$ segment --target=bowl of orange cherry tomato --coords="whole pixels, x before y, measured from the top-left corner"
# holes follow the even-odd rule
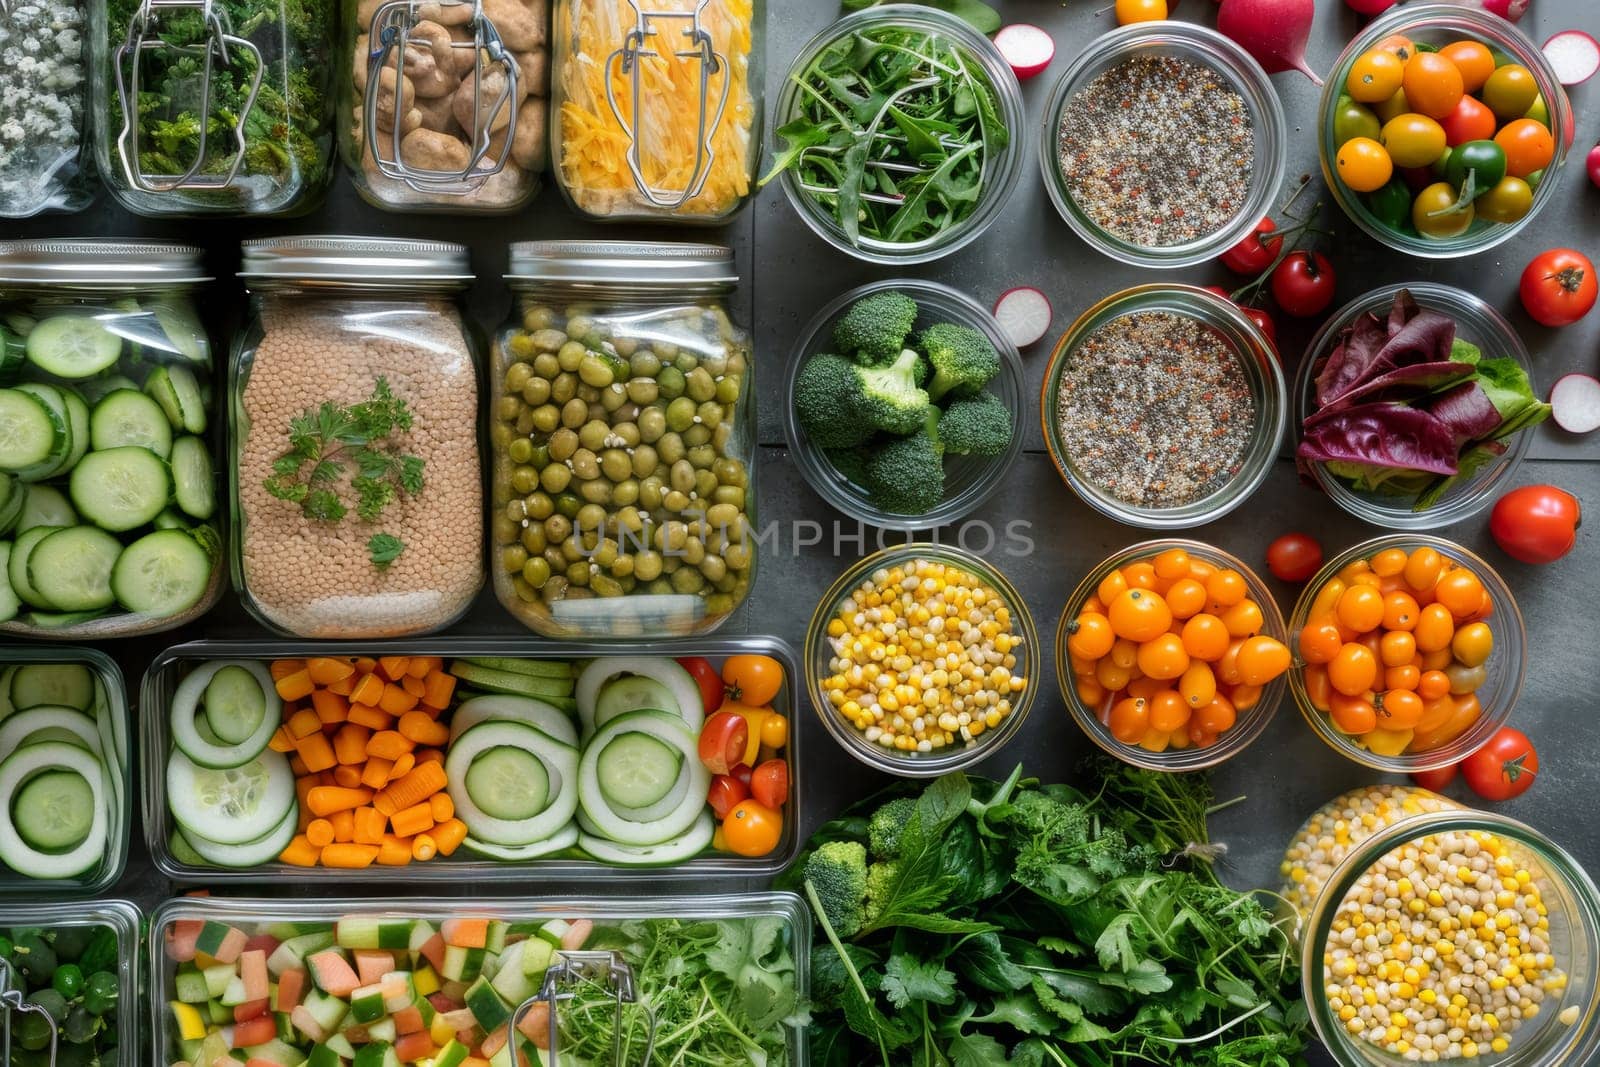
[[[1574,114],[1564,90],[1541,50],[1518,29],[1500,17],[1471,7],[1407,4],[1374,21],[1345,48],[1327,80],[1320,105],[1320,154],[1324,177],[1337,203],[1361,229],[1391,248],[1424,258],[1449,258],[1481,252],[1514,236],[1553,198],[1573,136]]]
[[[1489,564],[1459,544],[1426,535],[1391,535],[1361,543],[1329,561],[1307,585],[1289,620],[1297,655],[1289,687],[1312,730],[1339,753],[1368,766],[1396,773],[1422,772],[1453,765],[1488,741],[1506,722],[1519,693],[1526,669],[1526,631],[1512,592]]]
[[[1282,698],[1292,658],[1283,620],[1269,589],[1247,565],[1228,553],[1198,541],[1168,538],[1135,544],[1105,560],[1086,577],[1070,597],[1057,634],[1056,663],[1063,698],[1077,723],[1099,747],[1127,762],[1155,770],[1188,771],[1214,766],[1233,756],[1261,734]]]

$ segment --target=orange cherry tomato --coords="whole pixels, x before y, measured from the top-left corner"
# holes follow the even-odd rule
[[[1409,59],[1415,52],[1415,46],[1410,38],[1402,34],[1393,34],[1386,37],[1373,46],[1374,51],[1385,51],[1393,53],[1403,62]]]
[[[1135,642],[1148,641],[1167,631],[1172,623],[1171,611],[1161,597],[1146,589],[1130,588],[1121,594],[1111,603],[1108,617],[1113,631],[1119,636]]]
[[[1158,577],[1176,580],[1189,576],[1190,558],[1186,550],[1179,548],[1172,548],[1164,551],[1157,555],[1152,562],[1155,571]]]
[[[1386,689],[1415,690],[1420,683],[1421,672],[1414,664],[1387,667],[1384,671],[1383,678],[1384,685]]]
[[[1208,704],[1194,711],[1192,722],[1198,724],[1205,733],[1220,734],[1233,727],[1237,719],[1235,706],[1225,697],[1217,694]]]
[[[1152,729],[1147,731],[1143,737],[1138,743],[1138,748],[1157,753],[1165,751],[1170,746],[1170,733]]]
[[[1547,167],[1554,155],[1554,139],[1549,129],[1542,123],[1532,119],[1522,118],[1508,123],[1494,136],[1495,143],[1501,146],[1506,156],[1507,174],[1513,177],[1523,178]]]
[[[1402,549],[1394,548],[1384,550],[1374,555],[1369,562],[1372,572],[1382,577],[1390,577],[1398,575],[1402,572],[1408,558],[1406,552]]]
[[[1125,691],[1127,696],[1143,698],[1150,701],[1158,692],[1170,687],[1167,680],[1143,676],[1131,679]]]
[[[1376,658],[1370,650],[1360,644],[1346,643],[1328,666],[1329,678],[1334,690],[1347,695],[1358,695],[1371,688],[1376,681],[1378,666]]]
[[[1219,682],[1230,685],[1241,684],[1243,680],[1238,663],[1238,656],[1246,639],[1239,638],[1231,641],[1221,657],[1215,662],[1213,667],[1214,673]]]
[[[1378,627],[1384,618],[1384,597],[1375,587],[1363,584],[1350,585],[1340,599],[1336,611],[1337,621],[1359,633],[1365,633]]]
[[[1301,657],[1308,663],[1323,664],[1330,662],[1337,654],[1344,642],[1337,625],[1329,619],[1320,622],[1310,621],[1302,628],[1298,637],[1298,646]]]
[[[1237,656],[1237,666],[1241,684],[1249,685],[1265,685],[1285,672],[1291,665],[1292,657],[1288,647],[1274,638],[1262,635],[1257,635],[1245,639]]]
[[[1384,634],[1381,641],[1380,658],[1383,664],[1388,667],[1397,667],[1409,664],[1417,652],[1415,640],[1411,633],[1403,630],[1390,630]]]
[[[1119,637],[1113,644],[1109,656],[1111,662],[1120,667],[1127,669],[1133,668],[1137,662],[1137,644],[1129,639]]]
[[[1109,653],[1116,637],[1106,616],[1098,613],[1083,612],[1069,625],[1068,650],[1072,655],[1092,660]]]
[[[1476,613],[1481,606],[1485,590],[1481,581],[1470,569],[1458,567],[1441,576],[1434,589],[1436,602],[1447,608],[1456,619],[1463,619]]]
[[[1102,603],[1109,606],[1124,592],[1128,590],[1128,584],[1120,570],[1115,570],[1102,579],[1097,588],[1096,594]]]
[[[1488,661],[1493,649],[1493,632],[1487,624],[1481,621],[1467,624],[1456,630],[1452,638],[1450,648],[1455,659],[1462,665],[1469,668],[1477,667]]]
[[[1420,613],[1418,602],[1410,593],[1402,590],[1396,590],[1383,597],[1383,611],[1382,624],[1385,629],[1392,631],[1411,631],[1416,627]]]
[[[1217,570],[1206,580],[1205,585],[1210,600],[1225,607],[1229,607],[1245,599],[1248,592],[1248,585],[1242,574],[1232,569]]]
[[[1349,585],[1342,579],[1336,578],[1327,582],[1315,595],[1307,617],[1311,619],[1320,619],[1333,616],[1338,602]]]
[[[1190,720],[1191,709],[1179,692],[1167,687],[1150,699],[1149,722],[1151,729],[1170,733],[1184,728]]]
[[[1322,664],[1312,664],[1302,670],[1302,680],[1306,690],[1308,700],[1316,710],[1328,711],[1333,693],[1326,666]]]
[[[1069,661],[1073,674],[1078,676],[1093,675],[1097,661],[1069,653]]]
[[[1424,730],[1420,723],[1413,736],[1411,747],[1412,751],[1429,751],[1449,743],[1468,730],[1482,714],[1481,704],[1473,693],[1439,699],[1448,705],[1448,716],[1443,722],[1429,730]]]
[[[1195,557],[1190,558],[1189,576],[1204,585],[1219,568],[1205,560]]]
[[[1376,103],[1387,99],[1400,89],[1403,79],[1405,64],[1394,52],[1374,48],[1360,55],[1353,64],[1345,82],[1345,91],[1356,101],[1362,103]]]
[[[1228,608],[1221,617],[1228,634],[1233,637],[1250,637],[1260,632],[1265,623],[1264,615],[1259,605],[1253,600],[1248,598]]]
[[[1120,701],[1112,708],[1109,723],[1110,732],[1118,740],[1126,744],[1138,744],[1149,728],[1150,702],[1142,698],[1130,697]]]
[[[1157,577],[1153,564],[1147,561],[1139,561],[1122,567],[1122,575],[1130,588],[1151,589],[1155,585]]]
[[[1444,696],[1449,693],[1450,684],[1449,677],[1442,670],[1430,670],[1421,673],[1416,689],[1418,693],[1425,701]]]
[[[1080,610],[1080,614],[1085,613],[1105,614],[1105,605],[1097,594],[1093,594],[1086,599]]]
[[[722,827],[725,841],[729,849],[737,854],[751,857],[768,855],[777,847],[782,834],[782,816],[776,811],[754,800],[747,799],[736,805],[723,820]]]
[[[1208,613],[1200,613],[1185,621],[1182,633],[1182,642],[1185,650],[1191,657],[1213,663],[1220,659],[1227,650],[1230,640],[1230,634],[1223,620]]]
[[[1379,694],[1374,707],[1380,726],[1386,729],[1400,731],[1414,728],[1423,715],[1423,701],[1416,693],[1403,689],[1392,689]]]
[[[1075,681],[1075,690],[1079,699],[1085,706],[1092,707],[1097,706],[1107,693],[1104,688],[1095,677],[1077,677]]]
[[[1435,731],[1453,715],[1455,711],[1453,697],[1447,692],[1431,697],[1423,697],[1423,716],[1416,725],[1418,732],[1426,733]]]
[[[1191,743],[1199,748],[1208,748],[1215,744],[1218,738],[1216,733],[1204,729],[1196,718],[1192,718],[1187,728],[1187,736]]]
[[[1207,595],[1204,585],[1189,576],[1175,580],[1164,595],[1169,608],[1175,619],[1188,619],[1202,611],[1207,601]]]
[[[1361,695],[1348,695],[1336,693],[1331,698],[1329,712],[1332,723],[1340,732],[1354,736],[1365,734],[1378,726],[1376,712],[1371,703]]]
[[[777,660],[763,655],[742,654],[730,656],[724,663],[721,674],[727,689],[726,700],[757,707],[772,703],[784,681],[783,665]]]
[[[1409,105],[1416,112],[1437,120],[1448,116],[1465,94],[1463,75],[1450,60],[1439,53],[1417,52],[1406,61],[1402,79],[1402,87]]]
[[[1403,572],[1407,585],[1415,592],[1431,592],[1444,566],[1444,561],[1437,551],[1427,546],[1419,546],[1410,553]]]
[[[1097,662],[1094,678],[1107,693],[1118,693],[1128,685],[1132,678],[1130,669],[1119,665],[1109,656]]]
[[[1229,692],[1225,694],[1232,703],[1237,711],[1245,711],[1255,706],[1259,701],[1263,687],[1254,685],[1239,685],[1231,688]]]
[[[1419,665],[1423,671],[1436,670],[1442,671],[1449,667],[1454,661],[1454,656],[1452,651],[1447,647],[1434,651],[1421,653],[1421,661]]]
[[[1474,93],[1480,90],[1497,65],[1488,47],[1479,42],[1463,40],[1451,43],[1439,49],[1439,54],[1453,63],[1461,75],[1465,92]]]
[[[1416,645],[1419,650],[1425,653],[1436,652],[1448,647],[1454,634],[1454,619],[1449,609],[1442,604],[1435,603],[1429,605],[1421,610],[1415,632]]]
[[[1179,694],[1190,708],[1199,708],[1209,704],[1217,694],[1217,687],[1214,675],[1209,665],[1202,661],[1192,662],[1180,677],[1178,685]]]
[[[1180,637],[1170,633],[1164,633],[1139,645],[1136,664],[1145,675],[1163,680],[1179,678],[1189,666],[1190,658]]]
[[[1367,560],[1358,558],[1346,563],[1337,573],[1338,578],[1348,584],[1354,583],[1360,576],[1371,572],[1370,565]]]

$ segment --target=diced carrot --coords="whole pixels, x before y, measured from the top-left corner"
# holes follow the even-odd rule
[[[404,676],[409,666],[410,657],[387,657],[379,656],[378,661],[378,668],[387,680],[394,681]]]
[[[321,732],[297,739],[296,746],[298,754],[303,761],[308,771],[319,771],[331,769],[338,764],[332,745]]]
[[[243,1022],[237,1022],[234,1027],[230,1046],[235,1049],[244,1048],[260,1045],[272,1040],[276,1037],[276,1021],[272,1016],[264,1014]]]
[[[334,752],[339,763],[343,765],[361,765],[367,757],[366,747],[372,731],[360,725],[345,723],[338,729],[333,738]]]
[[[433,822],[430,804],[426,801],[422,802],[394,812],[388,817],[395,836],[409,837],[426,832],[432,828]]]
[[[280,861],[290,865],[304,867],[313,867],[317,865],[322,850],[312,844],[304,834],[297,834],[279,856]]]
[[[332,813],[328,820],[334,828],[334,841],[340,843],[351,843],[354,839],[354,813],[353,808]]]
[[[362,704],[351,704],[347,721],[375,731],[390,729],[394,724],[394,717],[374,706]]]
[[[308,670],[302,669],[275,679],[275,687],[280,698],[284,700],[300,700],[309,696],[313,691],[315,687]]]
[[[312,811],[319,816],[326,816],[337,811],[358,808],[371,803],[374,794],[369,790],[358,788],[351,789],[335,786],[318,786],[308,793],[307,802]]]
[[[397,759],[400,755],[412,751],[414,743],[395,730],[381,730],[370,736],[367,748],[369,754],[389,759]]]
[[[197,954],[198,941],[204,925],[203,920],[176,920],[164,931],[164,945],[166,957],[177,962],[188,962],[194,960]]]
[[[421,763],[425,762],[444,763],[444,753],[441,749],[429,747],[416,750],[415,753],[416,762]]]
[[[297,659],[283,659],[272,661],[269,666],[269,673],[274,682],[305,669],[306,665],[305,661]]]
[[[379,854],[376,862],[381,865],[394,866],[402,866],[411,862],[414,842],[409,839],[399,838],[392,834],[385,834],[380,846]]]
[[[344,697],[327,689],[319,689],[311,695],[312,706],[320,722],[326,726],[344,722],[348,718],[349,704]]]
[[[384,815],[373,807],[358,807],[354,813],[354,840],[357,844],[374,846],[381,845],[386,831],[386,820]]]
[[[241,953],[238,959],[238,973],[243,985],[246,1001],[265,1000],[269,994],[269,979],[267,965],[267,954],[260,950],[249,950]]]
[[[419,698],[397,685],[391,683],[385,685],[381,696],[378,701],[378,706],[384,711],[394,715],[399,715],[414,708]]]
[[[505,1046],[508,1040],[509,1029],[507,1025],[502,1025],[495,1030],[487,1034],[481,1044],[480,1051],[492,1060]]]
[[[488,919],[464,917],[447,919],[441,923],[440,933],[447,945],[465,948],[483,948],[487,945]]]
[[[425,678],[425,690],[421,701],[425,705],[438,711],[449,707],[456,684],[455,676],[436,669]]]
[[[326,686],[356,673],[354,665],[345,660],[332,657],[311,657],[306,662],[306,668],[312,679],[318,686]]]
[[[414,768],[416,760],[413,752],[406,752],[395,759],[390,772],[390,778],[391,782],[399,779],[410,773]]]
[[[286,754],[294,751],[293,737],[285,725],[280,725],[274,732],[269,741],[269,748],[273,751]]]
[[[429,799],[429,803],[432,816],[435,822],[445,822],[454,816],[454,803],[447,792],[437,792]]]
[[[310,822],[306,829],[305,836],[312,845],[319,848],[334,842],[334,829],[332,824],[329,820],[322,818],[316,818]]]
[[[314,710],[307,708],[296,711],[287,724],[288,730],[292,738],[299,740],[319,732],[323,724]]]
[[[440,854],[449,857],[460,846],[468,831],[464,822],[456,817],[438,823],[430,835],[434,840]]]
[[[450,730],[447,725],[435,721],[424,712],[414,710],[406,712],[399,717],[398,732],[420,746],[440,746],[449,743]]]
[[[428,832],[423,832],[418,834],[412,839],[411,852],[413,858],[425,862],[431,860],[436,856],[438,851],[436,842]]]
[[[330,683],[326,687],[327,691],[348,698],[355,688],[359,677],[353,673],[350,676]]]
[[[297,776],[304,776],[311,773],[297,750],[295,753],[289,756],[291,772]]]
[[[321,860],[322,866],[345,869],[361,869],[370,866],[375,860],[379,850],[377,846],[354,843],[336,843],[322,849]]]
[[[429,1033],[425,1030],[400,1035],[392,1046],[392,1050],[397,1058],[404,1063],[412,1063],[432,1056],[436,1048]]]
[[[369,756],[362,772],[361,785],[374,790],[382,790],[389,782],[393,761],[374,756]]]
[[[299,1004],[304,992],[307,974],[303,968],[293,967],[279,973],[274,1011],[282,1013],[289,1013]]]
[[[447,785],[447,778],[442,764],[430,762],[418,765],[402,778],[394,781],[374,799],[375,806],[388,815],[423,802]]]
[[[425,694],[426,688],[422,680],[408,674],[399,679],[398,683],[403,691],[419,700]]]
[[[370,986],[380,983],[385,975],[395,969],[395,961],[392,953],[382,950],[354,950],[353,955],[361,986]]]
[[[443,962],[445,951],[445,944],[441,935],[434,933],[418,950],[436,972],[443,970]],[[194,934],[198,938],[198,929]]]
[[[420,1009],[413,1004],[393,1013],[391,1017],[395,1024],[397,1032],[403,1034],[415,1033],[425,1029],[426,1024],[424,1023]]]
[[[365,673],[350,694],[350,703],[355,704],[377,705],[384,690],[384,681],[374,673]]]
[[[347,788],[355,788],[361,786],[362,772],[360,767],[352,765],[340,765],[333,770],[334,785]]]

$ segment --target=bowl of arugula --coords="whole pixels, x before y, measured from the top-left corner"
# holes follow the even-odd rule
[[[862,9],[838,21],[803,47],[790,68],[776,105],[774,163],[761,182],[779,180],[800,218],[825,241],[859,259],[880,264],[922,263],[941,258],[977,238],[998,216],[1021,174],[1025,142],[1017,136],[1025,117],[1018,80],[994,45],[961,19],[936,9],[892,5]]]

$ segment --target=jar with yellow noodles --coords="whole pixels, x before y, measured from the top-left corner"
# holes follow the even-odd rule
[[[582,214],[599,220],[662,219],[713,224],[738,210],[753,189],[761,110],[761,50],[764,21],[763,0],[556,0],[553,11],[552,143],[557,183],[566,197]]]

